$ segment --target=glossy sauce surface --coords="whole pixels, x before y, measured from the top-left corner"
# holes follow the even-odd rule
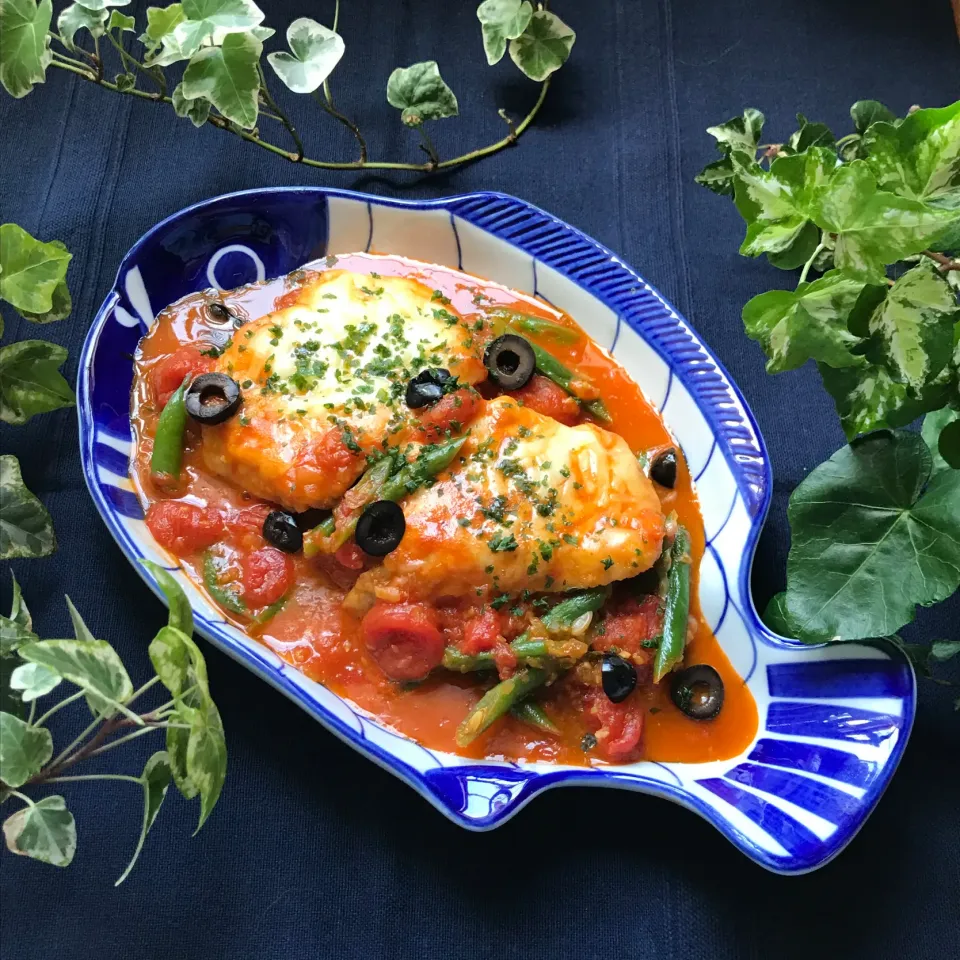
[[[561,733],[544,735],[508,715],[466,748],[455,745],[456,726],[485,691],[476,676],[437,671],[413,688],[390,681],[366,652],[357,619],[340,607],[350,584],[337,570],[295,554],[295,585],[283,609],[262,628],[238,617],[235,623],[303,671],[384,722],[429,747],[476,757],[488,756],[579,764],[603,763],[603,759],[581,747],[587,728],[575,703],[576,692],[561,680],[548,689],[542,703]],[[131,475],[145,506],[169,497],[218,508],[229,518],[223,583],[241,577],[232,553],[264,546],[258,527],[267,508],[261,501],[204,468],[198,426],[189,423],[184,463],[185,482],[174,494],[157,488],[150,477],[150,458],[159,409],[150,387],[151,370],[185,343],[205,349],[223,346],[235,332],[233,323],[214,322],[206,306],[213,301],[224,303],[240,322],[256,319],[295,300],[296,291],[285,278],[223,294],[213,291],[188,297],[164,311],[143,341],[137,358],[132,413],[137,442]],[[416,263],[397,257],[356,254],[339,258],[330,268],[366,274],[412,277],[449,299],[452,308],[468,322],[486,317],[491,307],[501,306],[568,325],[580,335],[570,345],[539,341],[558,359],[594,381],[613,420],[606,428],[621,436],[635,453],[655,452],[674,445],[671,437],[636,383],[567,316],[537,300],[446,268]],[[687,648],[684,662],[714,665],[723,679],[727,697],[719,717],[705,723],[687,718],[671,701],[667,683],[641,686],[633,696],[645,713],[640,759],[699,762],[736,756],[752,739],[758,723],[754,700],[705,623],[696,600],[697,573],[704,548],[703,524],[689,472],[680,456],[675,489],[657,487],[664,514],[673,510],[691,535],[693,566],[692,614],[699,624]],[[203,585],[202,555],[189,554],[180,558],[197,583]]]

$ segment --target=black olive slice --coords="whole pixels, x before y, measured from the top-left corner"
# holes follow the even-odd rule
[[[719,673],[710,665],[701,664],[691,666],[673,675],[671,681],[671,698],[678,708],[689,717],[699,720],[709,720],[717,716],[722,707],[724,699],[724,685]]]
[[[206,305],[207,312],[213,322],[223,325],[234,322],[234,316],[226,306],[219,302],[211,302]]]
[[[406,390],[405,401],[409,409],[418,409],[436,402],[444,395],[452,377],[448,370],[440,368],[426,368],[409,381]]]
[[[293,515],[282,511],[272,511],[267,517],[263,525],[263,535],[267,542],[284,552],[295,553],[302,549],[303,541],[303,536],[296,519]]]
[[[405,532],[405,518],[401,507],[389,500],[381,500],[371,504],[364,510],[357,523],[355,534],[356,543],[366,553],[373,556],[384,556],[392,551],[400,544]]]
[[[533,348],[523,337],[511,334],[506,334],[495,339],[486,348],[483,359],[491,377],[503,390],[514,390],[522,388],[532,377],[536,368],[536,358]]]
[[[235,414],[240,407],[242,400],[239,385],[230,377],[221,373],[205,373],[195,378],[188,388],[185,398],[186,411],[192,418],[205,425],[215,425],[225,421]]]
[[[616,654],[606,653],[603,657],[601,671],[602,687],[608,699],[614,703],[619,703],[626,699],[636,687],[637,681],[637,673],[633,664]]]
[[[294,515],[294,519],[297,526],[302,533],[313,529],[325,521],[332,515],[332,511],[316,508],[310,508],[305,511]]]
[[[658,484],[667,488],[672,489],[675,485],[677,477],[677,455],[675,449],[671,448],[657,455],[651,464],[649,472],[650,477]]]

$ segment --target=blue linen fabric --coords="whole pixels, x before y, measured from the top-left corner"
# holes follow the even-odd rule
[[[30,958],[479,958],[740,958],[832,956],[917,959],[954,955],[960,938],[959,717],[951,707],[957,693],[921,680],[917,726],[900,771],[863,831],[835,862],[809,877],[775,878],[746,860],[704,822],[670,803],[627,793],[567,789],[542,796],[502,829],[481,837],[452,826],[404,784],[357,755],[234,662],[205,645],[213,688],[227,731],[231,765],[220,805],[201,833],[191,840],[197,808],[171,793],[129,881],[112,888],[136,842],[142,799],[133,784],[100,782],[62,786],[78,822],[78,855],[66,871],[0,853],[0,958]],[[410,198],[489,188],[513,193],[555,213],[617,251],[674,302],[716,351],[746,394],[767,441],[776,478],[774,504],[755,563],[754,590],[759,608],[782,586],[788,544],[785,505],[796,484],[844,441],[831,404],[811,367],[774,378],[764,374],[762,353],[742,332],[740,308],[754,293],[794,283],[795,277],[737,255],[743,227],[732,205],[695,185],[692,177],[714,154],[704,128],[753,105],[765,111],[771,138],[790,133],[796,110],[846,131],[849,103],[871,96],[902,113],[913,103],[940,106],[960,96],[960,52],[947,0],[819,0],[775,4],[736,0],[617,0],[583,6],[567,0],[554,5],[579,34],[571,63],[559,74],[534,128],[512,149],[434,179],[318,171],[298,167],[209,127],[197,131],[166,107],[108,93],[58,70],[25,101],[0,95],[0,216],[71,249],[72,318],[39,331],[6,311],[6,341],[42,335],[69,347],[71,382],[83,337],[125,251],[150,225],[190,203],[222,192],[273,184],[321,183]],[[415,140],[383,98],[391,67],[434,57],[460,100],[461,118],[433,125],[436,143],[449,157],[503,135],[498,106],[522,116],[535,91],[508,63],[486,68],[472,1],[345,2],[340,24],[348,51],[333,80],[338,104],[361,123],[376,158],[418,157]],[[163,610],[123,558],[95,513],[80,474],[75,416],[69,409],[3,431],[3,451],[19,455],[25,480],[52,511],[61,548],[51,559],[14,564],[41,635],[70,635],[63,593],[70,595],[96,634],[114,642],[137,682],[150,674],[145,645],[164,620]],[[307,98],[286,98],[312,155],[353,154],[353,141]],[[922,612],[907,637],[958,637],[960,602]],[[304,13],[330,22],[333,2],[301,4],[265,3],[279,50],[285,25]],[[137,773],[155,745],[147,737],[109,755],[103,766]],[[85,721],[79,704],[53,724],[59,738]],[[9,582],[1,579],[0,610],[9,604]],[[143,22],[145,1],[123,9]]]

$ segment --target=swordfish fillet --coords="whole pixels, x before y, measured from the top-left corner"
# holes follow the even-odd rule
[[[383,564],[362,574],[345,602],[356,615],[367,611],[378,598],[389,603],[445,597],[486,597],[530,591],[560,591],[604,585],[644,572],[660,557],[665,524],[658,496],[623,438],[591,424],[567,427],[505,396],[488,402],[484,414],[474,422],[458,461],[431,486],[418,490],[403,502],[407,530],[399,546],[384,558]]]

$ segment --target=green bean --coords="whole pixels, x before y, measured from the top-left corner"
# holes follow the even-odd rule
[[[600,587],[585,590],[571,595],[553,607],[541,619],[548,630],[555,630],[560,627],[571,625],[585,613],[597,611],[603,604],[607,598],[608,592],[605,588]]]
[[[449,466],[459,452],[465,441],[466,437],[461,437],[422,447],[416,460],[411,463],[407,463],[395,474],[387,479],[381,492],[381,499],[396,501],[416,490]]]
[[[577,381],[586,382],[586,378],[573,372],[545,350],[534,343],[530,343],[535,355],[537,368],[539,372],[558,385],[569,394],[580,399],[572,388]],[[612,419],[602,400],[582,400],[583,407],[598,420],[605,423],[611,423]]]
[[[187,416],[185,404],[185,392],[191,378],[188,374],[164,407],[158,420],[151,459],[151,473],[154,481],[162,485],[174,484],[179,481],[183,454],[184,438]]]
[[[534,668],[521,668],[511,677],[498,683],[485,694],[464,719],[457,729],[456,739],[458,746],[465,747],[469,744],[533,690],[545,683],[549,675],[546,670]]]
[[[540,705],[530,700],[525,700],[511,707],[510,712],[516,719],[544,732],[556,734],[559,730]]]
[[[209,594],[222,608],[236,614],[247,614],[247,607],[240,598],[220,585],[215,561],[211,553],[207,551],[204,555],[203,564],[203,572],[204,582]]]
[[[670,549],[670,566],[667,577],[662,641],[658,647],[654,665],[654,682],[658,682],[683,659],[686,640],[690,601],[690,538],[683,526],[678,526],[674,542]]]
[[[263,626],[272,620],[284,607],[288,600],[288,596],[283,596],[278,600],[266,607],[252,619],[257,626]]]
[[[548,337],[558,343],[569,345],[577,342],[581,339],[581,335],[576,329],[542,318],[509,310],[497,310],[491,318],[491,324],[495,333],[500,334],[506,333],[510,327],[515,331]]]

